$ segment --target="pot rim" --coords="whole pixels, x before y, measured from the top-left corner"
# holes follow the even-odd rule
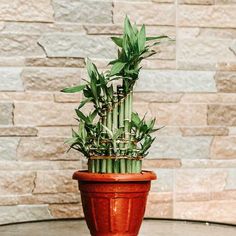
[[[102,182],[138,182],[147,181],[156,180],[157,178],[156,174],[152,171],[148,171],[144,170],[140,173],[124,173],[126,174],[118,173],[104,173],[106,174],[98,173],[90,173],[86,170],[75,171],[72,178],[79,181],[83,181]]]

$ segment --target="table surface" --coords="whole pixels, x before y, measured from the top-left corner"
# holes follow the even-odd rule
[[[170,220],[144,220],[139,236],[236,236],[236,226],[229,226],[216,224],[212,224],[189,222],[178,221]],[[49,221],[29,223],[13,224],[12,225],[0,226],[0,235],[3,236],[66,236],[64,235],[73,236],[90,236],[84,220],[61,220],[59,221]]]

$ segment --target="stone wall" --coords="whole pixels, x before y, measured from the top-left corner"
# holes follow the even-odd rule
[[[176,39],[176,43],[162,44],[157,55],[143,64],[143,71],[136,89],[135,100],[136,110],[141,113],[148,111],[147,116],[157,116],[158,126],[166,126],[157,134],[157,139],[144,165],[146,169],[152,169],[158,174],[159,180],[153,184],[146,213],[146,217],[189,219],[236,223],[236,62],[236,6],[234,0],[165,0],[114,1],[70,0],[14,0],[10,1],[2,0],[0,4],[0,190],[0,223],[57,218],[82,217],[81,205],[76,182],[71,180],[72,172],[86,165],[79,154],[74,152],[66,153],[64,142],[70,135],[72,126],[76,125],[74,109],[80,100],[80,95],[66,95],[58,92],[61,88],[81,83],[82,78],[86,76],[83,57],[89,56],[102,70],[109,59],[115,57],[116,49],[109,37],[120,33],[125,12],[139,24],[146,23],[148,35],[166,34]]]

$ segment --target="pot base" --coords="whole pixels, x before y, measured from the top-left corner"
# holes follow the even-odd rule
[[[139,174],[97,174],[80,171],[74,173],[73,178],[78,180],[86,222],[92,236],[137,236],[144,216],[147,198],[148,193],[150,189],[150,181],[156,179],[156,175],[152,172],[145,171]]]

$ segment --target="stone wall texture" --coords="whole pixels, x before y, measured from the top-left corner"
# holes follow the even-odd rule
[[[166,126],[159,131],[149,156],[144,163],[144,167],[157,173],[159,180],[153,183],[145,217],[169,218],[224,222],[236,224],[236,6],[234,0],[113,0],[27,0],[0,0],[0,224],[33,220],[74,217],[82,217],[81,204],[76,182],[71,179],[73,171],[85,167],[86,163],[79,153],[73,152],[66,153],[67,147],[64,142],[71,134],[71,128],[77,124],[74,111],[81,98],[78,94],[68,95],[57,92],[62,88],[80,83],[86,78],[84,57],[89,57],[103,70],[108,60],[115,57],[116,49],[108,37],[121,34],[123,20],[126,13],[139,24],[146,23],[148,35],[166,34],[177,40],[173,43],[166,43],[158,48],[159,53],[143,63],[143,69],[136,88],[135,99],[135,109],[143,115],[147,110],[147,117],[153,116],[157,117],[157,127]]]

